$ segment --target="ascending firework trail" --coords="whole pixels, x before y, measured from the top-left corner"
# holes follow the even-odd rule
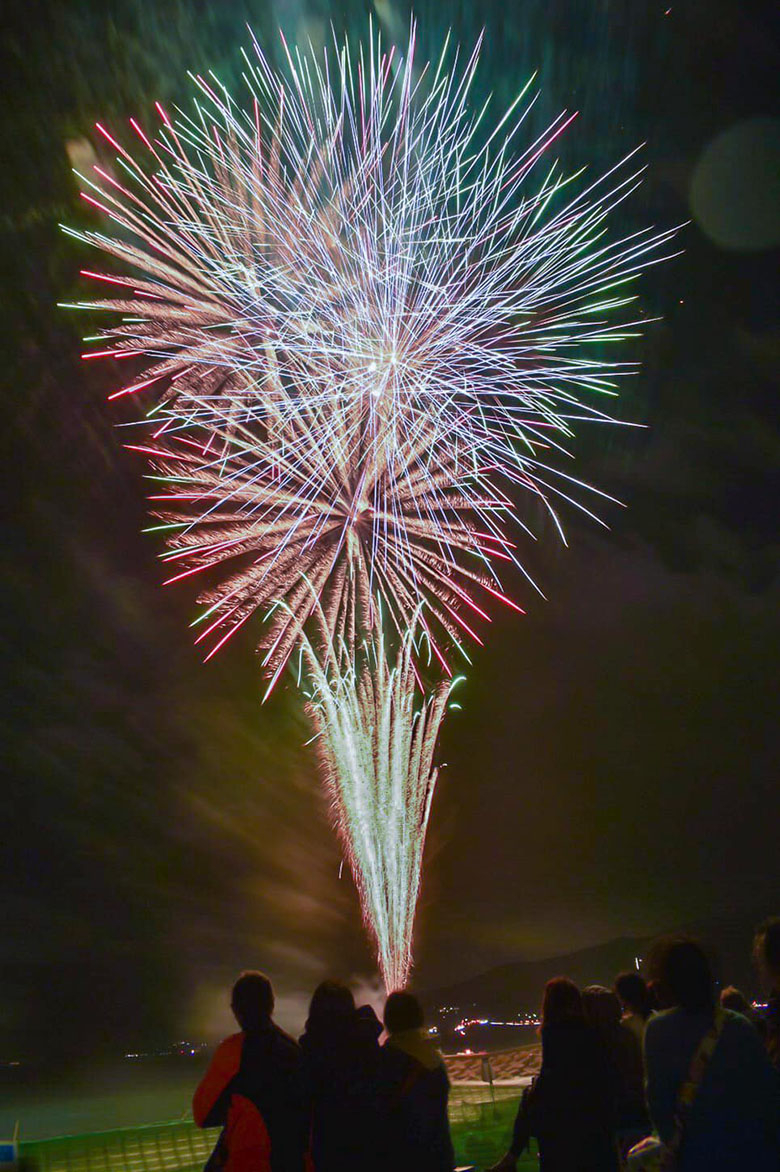
[[[191,112],[158,110],[160,125],[153,132],[131,119],[138,158],[98,123],[117,157],[85,182],[84,196],[104,218],[104,230],[72,232],[136,275],[86,271],[107,295],[79,306],[118,314],[87,358],[109,355],[142,370],[113,393],[147,403],[139,442],[128,445],[149,459],[152,508],[165,541],[170,583],[196,576],[203,610],[193,624],[209,658],[260,611],[260,649],[270,691],[292,655],[308,696],[333,814],[348,855],[388,988],[403,986],[409,974],[413,918],[435,778],[434,751],[457,657],[494,598],[519,609],[502,590],[498,566],[522,568],[512,537],[522,496],[528,492],[556,523],[560,499],[582,508],[593,490],[560,469],[576,421],[612,421],[605,405],[632,364],[604,359],[605,345],[634,335],[632,282],[673,234],[643,230],[618,238],[608,232],[608,215],[640,182],[628,160],[578,193],[548,158],[549,148],[572,119],[564,114],[525,148],[518,133],[536,99],[523,92],[495,126],[469,104],[480,46],[464,62],[445,45],[437,65],[416,66],[414,27],[405,57],[375,39],[354,54],[345,43],[321,54],[285,49],[286,69],[277,74],[257,44],[245,60],[248,102],[242,107],[212,78],[195,78],[199,93]]]

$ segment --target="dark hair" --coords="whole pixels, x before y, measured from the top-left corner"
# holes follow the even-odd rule
[[[773,982],[780,984],[780,917],[770,917],[757,927],[754,939],[754,956],[760,967],[766,970],[767,974]]]
[[[621,1006],[618,996],[611,990],[601,985],[591,985],[584,989],[581,996],[583,1013],[587,1023],[600,1033],[609,1033],[620,1026],[621,1012]]]
[[[720,1004],[722,1008],[734,1011],[749,1016],[751,1012],[751,1008],[747,1000],[742,992],[734,986],[728,986],[721,991],[720,998]]]
[[[583,1018],[582,998],[578,987],[569,979],[565,977],[555,977],[548,981],[545,987],[542,1006],[542,1026],[556,1024],[562,1021],[574,1019],[579,1019]]]
[[[274,1006],[274,996],[272,984],[268,977],[259,971],[244,971],[238,978],[234,984],[231,997],[231,1008],[241,1028],[246,1031],[258,1030],[269,1022]]]
[[[407,991],[398,991],[390,994],[386,1001],[384,1009],[384,1025],[389,1034],[422,1027],[424,1023],[424,1017],[422,1008],[416,997]]]
[[[614,983],[614,990],[620,1000],[627,1009],[639,1015],[645,1020],[649,1017],[652,1010],[652,1003],[651,996],[644,978],[636,971],[626,971],[617,976]]]
[[[376,1042],[382,1032],[383,1027],[379,1020],[375,1011],[371,1005],[367,1004],[360,1007],[356,1010],[355,1021],[359,1036],[365,1040]]]
[[[355,1011],[354,997],[350,989],[342,983],[334,980],[325,980],[319,984],[312,995],[306,1027],[306,1031],[341,1027],[353,1018]]]
[[[659,982],[661,994],[665,1002],[671,1006],[678,1006],[690,1012],[712,1011],[714,1004],[714,983],[712,970],[709,959],[699,943],[688,937],[667,938],[656,943],[651,951],[650,964],[651,970]]]

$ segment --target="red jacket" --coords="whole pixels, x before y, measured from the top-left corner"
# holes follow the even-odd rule
[[[223,1126],[223,1142],[227,1155],[223,1172],[303,1172],[306,1134],[300,1067],[300,1050],[292,1039],[272,1023],[267,1029],[251,1033],[239,1032],[227,1038],[217,1047],[209,1067],[193,1096],[193,1118],[198,1127]]]

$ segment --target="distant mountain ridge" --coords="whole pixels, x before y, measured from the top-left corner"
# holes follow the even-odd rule
[[[760,993],[758,978],[752,962],[751,953],[754,927],[770,913],[763,909],[754,916],[742,914],[679,926],[666,932],[636,937],[622,937],[570,953],[537,960],[509,962],[463,980],[422,992],[421,998],[430,1013],[445,1005],[486,1011],[511,1018],[522,1012],[538,1009],[544,984],[554,976],[566,975],[581,987],[590,984],[611,985],[618,972],[635,968],[635,958],[646,959],[651,945],[661,935],[683,932],[693,935],[713,954],[717,977],[723,985],[736,984],[750,998]]]

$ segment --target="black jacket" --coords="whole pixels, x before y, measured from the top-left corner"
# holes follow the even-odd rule
[[[519,1154],[532,1134],[538,1139],[541,1172],[617,1172],[618,1165],[615,1138],[615,1078],[605,1048],[590,1027],[580,1019],[572,1019],[542,1028],[542,1065],[539,1075],[521,1103],[516,1121],[512,1150]]]
[[[311,1149],[316,1172],[361,1172],[380,1167],[384,1146],[384,1116],[382,1088],[379,1068],[380,1054],[376,1031],[356,1014],[346,1022],[324,1028],[308,1029],[300,1039],[303,1062],[304,1083],[311,1130]]]

